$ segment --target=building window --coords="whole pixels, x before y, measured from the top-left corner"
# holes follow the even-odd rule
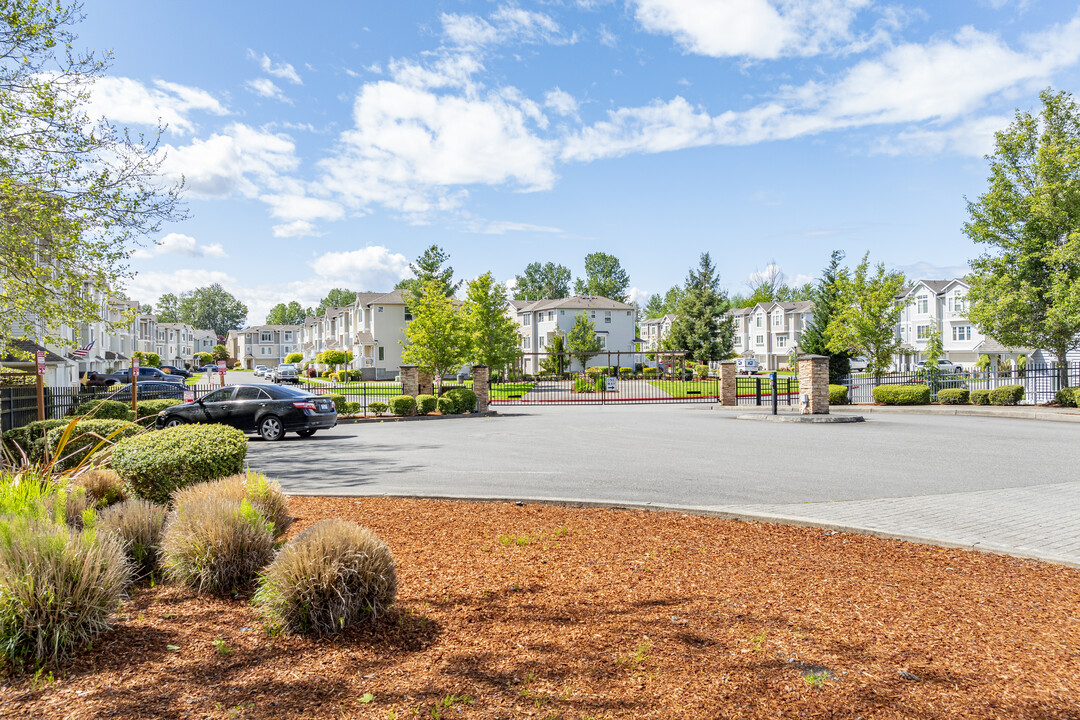
[[[527,350],[530,349],[530,337],[526,337],[522,339],[522,345],[523,349]]]
[[[787,346],[787,337],[783,335],[776,338],[776,344],[778,348],[783,348]]]
[[[918,325],[916,329],[916,340],[927,340],[929,337],[930,325]]]
[[[541,335],[538,339],[537,349],[539,350],[544,348],[545,344],[545,338]]]
[[[953,341],[971,341],[971,326],[954,326],[952,330]]]
[[[409,308],[406,306],[404,309],[404,318],[406,322],[410,322],[413,318],[412,314]]]
[[[260,332],[260,342],[265,343],[272,342],[272,334],[269,332]]]
[[[378,306],[377,308],[377,312],[379,313],[383,313],[384,309],[382,306]]]
[[[284,341],[287,342],[291,342],[292,340],[292,332],[290,331],[285,331],[284,334]]]
[[[926,314],[928,311],[928,296],[919,296],[917,299],[917,312],[921,314]]]
[[[606,349],[606,345],[607,335],[597,334],[596,337],[600,342],[600,346],[602,349]]]
[[[606,310],[605,315],[604,321],[607,325],[611,323],[611,312]]]
[[[774,313],[773,320],[773,326],[780,326],[782,323],[782,314],[778,313]]]
[[[949,309],[956,312],[965,312],[964,301],[964,295],[958,292],[954,296],[950,297],[949,305]]]
[[[530,314],[526,313],[527,314],[523,315],[523,321],[522,319],[523,326],[530,326],[531,321],[531,317]]]
[[[734,340],[734,345],[737,346],[741,346],[742,342],[741,343],[742,339],[741,337],[735,337]]]
[[[384,347],[379,345],[378,350],[378,358],[379,362],[384,360]]]
[[[761,326],[762,328],[763,319],[761,315],[760,314],[756,316],[756,327],[760,328]]]
[[[757,335],[756,338],[756,345],[760,346],[764,345],[764,336],[762,335]]]
[[[260,355],[273,355],[273,348],[268,346],[261,346],[260,349]]]

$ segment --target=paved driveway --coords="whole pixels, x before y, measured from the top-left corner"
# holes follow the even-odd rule
[[[702,405],[507,408],[499,417],[340,426],[304,441],[294,435],[280,443],[251,442],[250,465],[275,477],[290,493],[344,495],[376,494],[590,501],[684,507],[723,513],[746,513],[863,528],[893,535],[911,535],[959,545],[984,544],[1080,564],[1080,502],[1066,502],[1074,488],[1080,501],[1076,470],[1080,464],[1080,425],[988,418],[909,415],[872,416],[862,425],[800,425],[745,422]],[[1001,501],[993,516],[981,510]],[[1011,513],[1021,525],[1006,527]]]

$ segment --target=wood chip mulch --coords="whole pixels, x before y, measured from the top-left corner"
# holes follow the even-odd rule
[[[173,586],[141,587],[122,607],[117,627],[49,675],[0,679],[0,717],[39,718],[771,718],[1080,718],[1080,571],[1038,562],[812,529],[662,513],[587,508],[388,499],[293,498],[294,533],[318,519],[334,516],[353,519],[381,534],[398,562],[399,594],[395,611],[334,637],[268,636],[247,596],[213,600]]]

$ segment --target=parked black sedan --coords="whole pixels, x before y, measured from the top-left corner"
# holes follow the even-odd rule
[[[172,406],[159,413],[156,424],[159,429],[189,423],[218,423],[233,426],[246,433],[256,432],[264,439],[270,441],[282,439],[286,432],[295,432],[302,437],[310,437],[318,430],[336,426],[337,414],[333,401],[296,389],[273,385],[234,385],[224,387],[209,393],[195,402]]]

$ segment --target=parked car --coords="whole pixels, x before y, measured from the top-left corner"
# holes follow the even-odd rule
[[[938,371],[945,373],[957,373],[962,371],[962,368],[951,361],[943,359],[939,359],[937,362]],[[926,362],[919,362],[916,366],[917,371],[921,369],[926,369]]]
[[[111,384],[103,376],[95,372],[92,371],[88,372],[80,372],[80,384],[86,387],[105,387]]]
[[[288,432],[295,432],[302,437],[311,437],[317,430],[335,427],[337,414],[333,401],[298,389],[268,385],[235,385],[219,388],[194,402],[168,407],[159,414],[155,424],[159,428],[172,427],[188,423],[218,423],[233,426],[246,433],[258,433],[265,441],[280,440]]]
[[[868,367],[868,362],[865,358],[859,357],[852,357],[849,361],[851,373],[865,373]]]
[[[185,369],[170,365],[162,365],[158,367],[163,371],[171,375],[175,375],[186,379],[187,378],[191,377],[191,373]]]
[[[156,380],[141,381],[137,382],[137,399],[142,400],[171,399],[183,400],[186,387],[173,382],[164,382]],[[129,402],[131,397],[131,383],[115,387],[114,391],[102,399]]]
[[[296,384],[300,383],[297,369],[294,364],[287,363],[283,363],[278,365],[271,371],[270,378],[274,383],[279,383],[287,382]]]
[[[183,384],[185,379],[177,375],[170,375],[155,367],[139,367],[138,381],[153,380]],[[131,371],[128,369],[98,376],[108,385],[124,383],[129,383],[131,379]]]
[[[263,365],[256,365],[252,374],[256,377],[269,377],[270,369]]]

